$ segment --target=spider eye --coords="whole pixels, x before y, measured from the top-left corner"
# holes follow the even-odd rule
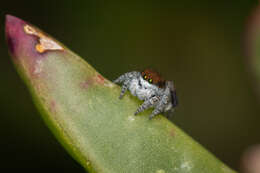
[[[154,82],[153,81],[151,78],[147,81],[150,83]]]
[[[146,80],[147,79],[147,75],[145,75],[142,77]]]

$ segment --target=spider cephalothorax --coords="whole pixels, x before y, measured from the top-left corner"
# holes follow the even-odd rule
[[[155,70],[147,69],[141,72],[135,71],[126,73],[117,78],[113,83],[122,83],[122,88],[119,99],[121,99],[128,88],[132,95],[137,96],[140,100],[144,100],[143,104],[139,107],[135,113],[135,115],[149,108],[154,107],[153,111],[149,118],[151,118],[160,113],[164,112],[173,111],[177,104],[177,98],[175,89],[172,81],[165,81]]]
[[[159,73],[153,70],[149,69],[145,69],[145,70],[141,72],[143,78],[146,80],[150,83],[156,85],[161,88],[164,88],[165,86],[165,80],[161,77]]]

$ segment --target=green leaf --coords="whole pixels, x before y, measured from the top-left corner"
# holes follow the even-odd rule
[[[158,116],[151,120],[147,119],[150,111],[146,111],[138,116],[133,115],[141,101],[127,93],[121,101],[118,98],[120,91],[120,87],[112,83],[100,75],[96,70],[75,54],[69,50],[63,45],[55,40],[32,25],[13,16],[7,15],[6,20],[6,36],[11,56],[17,70],[26,83],[40,112],[48,125],[59,140],[73,157],[85,168],[91,172],[106,173],[190,173],[230,173],[234,172],[173,124],[161,115]]]

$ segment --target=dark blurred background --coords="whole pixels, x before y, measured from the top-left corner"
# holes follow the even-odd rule
[[[198,0],[168,1],[152,0],[148,1],[114,0],[105,1],[91,0],[73,1],[69,0],[57,1],[44,0],[46,1],[6,0],[0,2],[0,84],[0,171],[25,170],[29,172],[41,171],[84,172],[80,165],[70,157],[56,140],[44,123],[33,104],[30,94],[15,70],[8,54],[4,36],[4,14],[12,14],[36,25],[62,42],[86,60],[102,74],[110,80],[127,71],[140,70],[146,67],[152,67],[160,71],[164,77],[175,81],[180,103],[172,121],[224,162],[234,169],[239,169],[241,154],[250,146],[260,142],[259,126],[260,116],[259,102],[254,92],[246,64],[247,57],[244,56],[244,38],[248,17],[257,4],[257,0],[243,0],[229,1],[225,0],[213,1]]]

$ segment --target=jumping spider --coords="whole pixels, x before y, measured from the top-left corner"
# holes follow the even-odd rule
[[[132,95],[137,96],[141,100],[145,100],[135,113],[135,115],[149,108],[154,107],[154,109],[149,117],[150,120],[156,115],[160,113],[167,112],[173,112],[178,103],[176,92],[174,85],[172,81],[165,81],[155,70],[147,69],[141,72],[135,71],[126,73],[120,76],[112,82],[117,83],[122,83],[122,89],[119,98],[121,100],[127,89],[131,92]]]

